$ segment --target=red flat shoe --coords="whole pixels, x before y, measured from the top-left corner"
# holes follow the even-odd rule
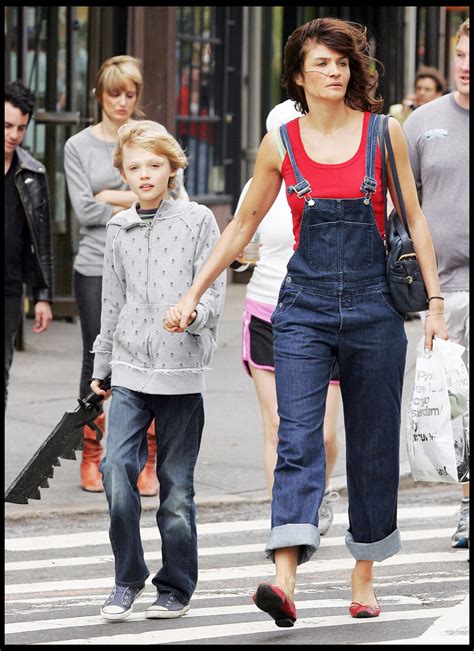
[[[358,602],[352,602],[349,607],[350,614],[354,618],[369,618],[378,617],[381,612],[381,608],[377,599],[375,595],[374,595],[377,602],[377,606],[367,605],[361,604]]]
[[[294,602],[286,596],[283,590],[277,586],[266,583],[260,583],[256,592],[251,598],[262,611],[266,612],[275,620],[275,624],[280,627],[292,627],[297,618],[296,610]]]

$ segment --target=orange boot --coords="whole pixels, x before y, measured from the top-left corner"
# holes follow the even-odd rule
[[[89,492],[104,492],[101,473],[99,471],[99,465],[102,453],[102,447],[100,441],[97,440],[96,430],[87,424],[84,428],[84,446],[82,454],[82,459],[80,468],[81,484],[82,489]],[[105,426],[105,414],[102,413],[95,419],[94,423],[103,433]]]
[[[143,470],[139,475],[137,485],[141,496],[155,496],[158,492],[158,482],[156,474],[156,453],[157,449],[154,422],[153,420],[147,432],[148,444],[148,458],[145,466]]]

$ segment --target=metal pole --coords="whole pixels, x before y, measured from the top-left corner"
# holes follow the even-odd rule
[[[241,150],[243,154],[241,161],[241,186],[242,188],[248,178],[247,174],[248,170],[247,163],[247,152],[249,140],[248,137],[248,125],[249,81],[249,39],[250,27],[249,12],[250,8],[244,5],[242,16],[242,56],[241,60],[242,70],[241,112]]]
[[[445,6],[440,7],[439,22],[439,40],[438,63],[438,68],[442,74],[446,77],[446,37],[447,15],[447,10]]]
[[[417,25],[417,9],[414,5],[413,7],[405,7],[405,32],[406,36],[405,53],[405,62],[404,81],[405,95],[413,92],[416,69]]]
[[[250,7],[250,11],[249,15],[250,21],[249,56],[249,91],[248,114],[249,118],[248,127],[248,148],[246,153],[247,165],[247,179],[252,175],[258,148],[261,138],[261,126],[260,122],[261,108],[261,75],[262,67],[261,54],[262,32],[262,7]]]

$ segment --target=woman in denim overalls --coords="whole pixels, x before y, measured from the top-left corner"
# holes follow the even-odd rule
[[[355,559],[350,610],[352,617],[375,617],[381,612],[373,588],[372,565],[398,552],[401,546],[397,520],[397,497],[399,477],[399,438],[401,399],[406,350],[404,318],[392,304],[386,278],[386,259],[384,245],[374,214],[372,197],[377,187],[375,168],[378,116],[383,101],[372,97],[377,78],[371,71],[371,60],[364,29],[337,19],[324,18],[300,26],[289,38],[285,49],[284,80],[289,96],[304,115],[297,123],[305,153],[319,163],[336,165],[351,159],[360,144],[362,124],[368,119],[365,153],[365,175],[359,179],[355,196],[347,196],[347,189],[341,186],[341,194],[327,198],[319,185],[319,195],[311,191],[311,180],[301,174],[285,124],[279,131],[288,156],[282,166],[275,134],[266,134],[259,149],[252,182],[242,206],[222,236],[184,299],[168,311],[166,328],[185,327],[202,293],[248,242],[273,202],[285,175],[298,243],[281,288],[278,305],[272,317],[278,404],[280,420],[278,454],[272,498],[272,529],[265,549],[276,564],[275,584],[261,583],[253,597],[257,606],[272,616],[278,626],[292,626],[297,619],[293,598],[297,565],[309,560],[319,546],[318,513],[325,485],[325,460],[322,430],[327,390],[334,361],[338,358],[345,419],[349,516],[346,545]],[[425,347],[431,348],[433,336],[447,338],[434,251],[426,220],[420,208],[401,127],[394,119],[389,127],[413,241],[430,301],[425,327]],[[394,204],[398,204],[389,174],[389,187]],[[313,184],[317,187],[317,172],[313,172]],[[337,170],[331,180],[338,186]],[[297,214],[299,200],[301,220]]]

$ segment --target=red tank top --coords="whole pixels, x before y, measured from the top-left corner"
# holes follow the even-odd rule
[[[312,189],[311,195],[315,198],[343,199],[358,198],[363,196],[360,189],[365,173],[366,145],[370,112],[364,112],[364,118],[361,142],[357,151],[353,157],[345,162],[337,164],[322,164],[311,159],[306,152],[301,138],[298,118],[286,124],[296,162],[304,178],[308,180]],[[372,202],[376,223],[383,240],[384,236],[384,199],[382,189],[382,177],[380,149],[377,143],[375,166],[375,176],[377,183],[377,190],[372,196]],[[291,193],[287,198],[292,214],[295,243],[294,250],[298,248],[299,242],[300,230],[304,200],[297,197],[296,193]],[[287,188],[296,183],[295,177],[288,154],[286,153],[281,170]]]

